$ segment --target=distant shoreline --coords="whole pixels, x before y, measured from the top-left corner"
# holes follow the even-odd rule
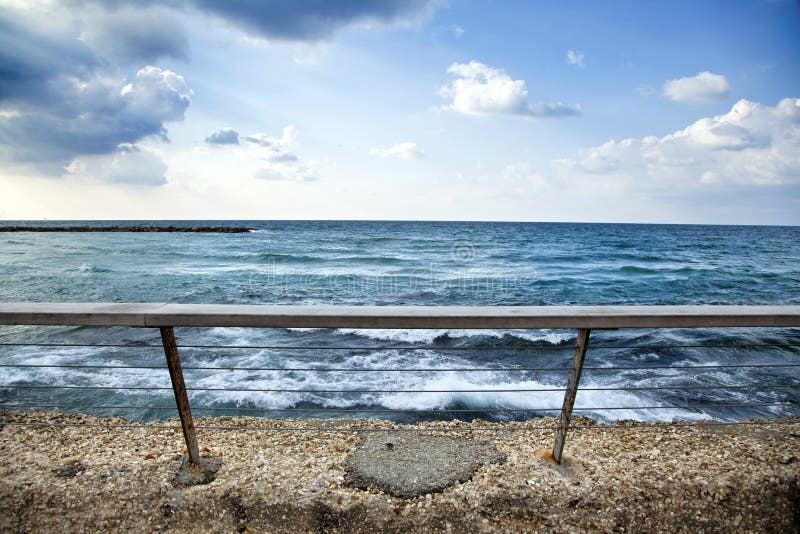
[[[164,233],[169,232],[194,233],[247,233],[255,230],[247,227],[213,226],[146,226],[138,225],[136,226],[64,226],[60,227],[56,226],[0,226],[0,232],[71,232],[75,233],[80,232],[134,232],[139,233],[160,232]]]

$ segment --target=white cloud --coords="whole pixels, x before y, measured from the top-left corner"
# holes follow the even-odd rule
[[[154,121],[169,121],[182,120],[186,109],[189,105],[190,99],[193,93],[187,86],[183,77],[171,71],[149,65],[142,68],[137,72],[136,79],[123,87],[120,93],[127,103],[127,112],[142,118],[149,118]]]
[[[662,137],[652,136],[611,141],[581,152],[574,158],[554,161],[564,176],[638,188],[667,191],[680,186],[712,186],[726,183],[744,185],[775,185],[800,183],[800,98],[785,98],[774,107],[744,100],[737,102],[728,113],[699,120],[683,129]]]
[[[652,95],[656,93],[656,90],[650,85],[643,84],[636,87],[636,92],[642,96],[647,97]]]
[[[256,179],[272,181],[305,182],[317,181],[319,177],[314,168],[307,165],[300,166],[282,165],[272,165],[272,166],[259,169],[254,176]]]
[[[292,182],[310,182],[319,180],[319,176],[313,165],[301,160],[299,156],[290,150],[297,142],[298,131],[294,123],[283,128],[280,137],[271,137],[264,133],[256,133],[239,138],[243,155],[248,159],[256,160],[261,164],[261,168],[256,171],[254,177],[260,180],[276,180]]]
[[[309,173],[306,165],[301,163],[299,157],[288,149],[296,143],[298,131],[294,125],[289,125],[283,128],[281,137],[275,138],[263,133],[256,133],[242,138],[243,142],[250,145],[249,150],[255,157],[272,164],[262,178],[275,170],[278,176],[293,177],[284,179],[298,179],[304,181],[315,173]]]
[[[384,149],[378,148],[374,148],[369,150],[370,155],[381,157],[393,157],[403,159],[418,159],[424,157],[424,151],[414,142],[401,142]]]
[[[675,101],[704,102],[721,101],[729,97],[730,89],[729,85],[724,75],[716,74],[707,71],[703,71],[694,76],[675,79],[667,81],[663,87],[663,94],[665,97]]]
[[[318,180],[319,176],[313,164],[301,160],[301,158],[290,149],[297,143],[298,129],[293,124],[282,128],[281,137],[273,137],[265,133],[256,133],[242,137],[235,129],[225,128],[213,133],[206,138],[206,142],[220,148],[231,150],[242,159],[255,163],[259,166],[254,175],[255,178],[263,180],[305,182]]]
[[[133,144],[120,144],[115,154],[98,156],[82,156],[75,159],[66,170],[69,175],[96,180],[133,186],[149,187],[160,186],[167,183],[166,172],[168,168],[165,162],[156,153]]]
[[[503,71],[473,60],[469,63],[455,63],[448,68],[447,72],[457,77],[449,84],[440,88],[439,95],[452,101],[444,108],[468,115],[512,115],[534,117],[555,117],[576,115],[580,113],[579,106],[569,106],[560,102],[552,103],[539,103],[532,105],[528,102],[528,92],[525,80],[514,80]]]
[[[567,51],[566,58],[567,63],[581,68],[585,67],[584,58],[584,54],[571,49]]]
[[[296,142],[298,133],[297,127],[293,125],[289,125],[283,128],[281,137],[278,138],[270,137],[266,134],[262,133],[255,133],[244,138],[245,141],[264,147],[269,147],[277,149],[285,149],[292,145]]]
[[[531,191],[540,191],[550,189],[553,184],[545,175],[535,171],[529,163],[525,162],[518,162],[506,165],[501,172],[502,176],[507,182],[511,183],[522,184],[525,190]]]

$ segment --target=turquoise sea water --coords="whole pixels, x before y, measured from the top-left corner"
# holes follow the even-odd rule
[[[800,304],[800,227],[513,223],[192,221],[173,224],[245,225],[257,231],[244,234],[74,233],[0,233],[0,301],[82,301],[387,305]],[[405,420],[439,417],[528,418],[561,406],[561,392],[499,393],[485,390],[562,388],[567,374],[562,371],[522,371],[524,367],[567,367],[575,337],[574,331],[310,330],[218,328],[177,330],[180,344],[330,346],[352,349],[184,349],[184,366],[213,367],[303,368],[348,367],[384,370],[372,372],[278,371],[186,371],[189,388],[434,390],[471,389],[471,393],[338,393],[199,391],[192,393],[194,405],[224,409],[247,408],[264,415],[317,416],[325,408],[359,410],[338,415],[388,417]],[[686,365],[799,364],[799,347],[651,348],[665,345],[800,345],[798,329],[595,331],[592,342],[602,346],[638,345],[650,348],[591,348],[587,367],[633,366],[634,370],[586,370],[583,387],[662,387],[800,383],[797,367],[678,369]],[[773,389],[581,391],[577,405],[588,408],[631,407],[624,410],[592,409],[583,413],[602,419],[732,419],[800,413],[799,406],[759,406],[708,408],[708,404],[770,404],[800,401],[798,388]],[[4,364],[65,365],[164,365],[159,348],[67,348],[2,346],[0,356]],[[164,369],[84,369],[33,367],[0,368],[4,385],[170,385]],[[0,388],[1,404],[171,406],[170,391],[48,390]],[[160,344],[155,332],[143,329],[40,327],[2,327],[0,343],[36,342]],[[81,410],[144,419],[172,416],[172,412],[149,409],[86,409]],[[383,409],[474,409],[480,412],[393,414],[368,411]],[[443,371],[477,367],[496,368],[490,371]],[[395,372],[403,368],[438,369],[442,371]],[[496,347],[487,351],[461,350],[478,346]],[[303,412],[270,412],[301,407]]]

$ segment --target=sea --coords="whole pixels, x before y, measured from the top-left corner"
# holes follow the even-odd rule
[[[0,301],[53,302],[134,302],[343,305],[715,305],[800,304],[800,227],[482,222],[234,221],[85,221],[85,225],[183,225],[246,226],[254,231],[238,234],[161,233],[0,233]],[[403,422],[444,419],[523,420],[558,414],[576,337],[575,330],[461,330],[178,328],[176,332],[194,414],[306,418],[316,417],[377,418]],[[652,421],[737,420],[800,414],[800,328],[730,328],[722,329],[658,329],[593,331],[575,412],[602,421],[629,419]],[[0,330],[0,409],[51,409],[149,421],[175,417],[174,401],[157,330],[143,328],[3,326]],[[5,222],[9,225],[81,225],[82,221]]]

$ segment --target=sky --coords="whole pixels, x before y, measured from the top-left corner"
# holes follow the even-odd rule
[[[0,219],[340,219],[552,221],[800,225],[800,2],[790,0],[521,2],[477,0],[307,0],[168,0],[164,1],[0,0]]]

